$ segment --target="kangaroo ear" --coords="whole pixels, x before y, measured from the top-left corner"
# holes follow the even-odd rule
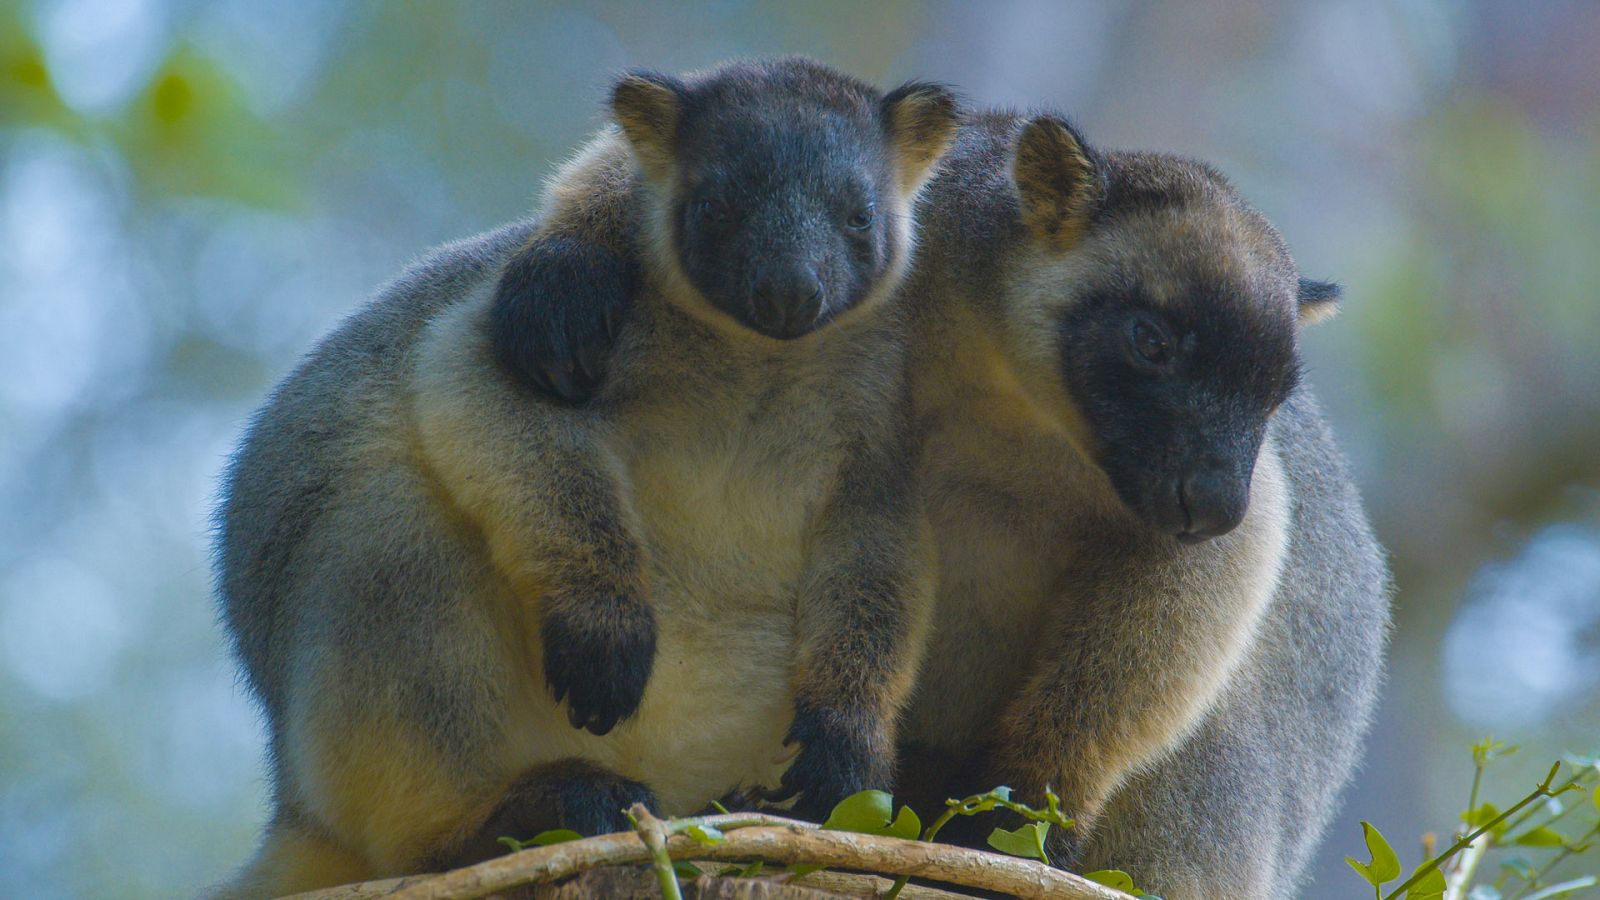
[[[1013,174],[1020,197],[1023,221],[1036,238],[1053,250],[1066,250],[1076,244],[1087,226],[1089,218],[1102,196],[1100,172],[1089,150],[1068,123],[1052,116],[1039,116],[1028,122],[1018,140]]]
[[[1299,320],[1302,326],[1315,324],[1332,317],[1338,312],[1342,289],[1336,282],[1300,278],[1298,284],[1298,300]]]
[[[901,192],[908,197],[914,195],[931,175],[934,165],[945,152],[955,136],[959,120],[958,103],[954,93],[946,86],[924,82],[909,82],[890,92],[882,101],[882,109],[893,143]]]
[[[674,146],[678,121],[685,90],[683,84],[670,76],[648,71],[633,71],[618,80],[612,89],[611,104],[613,116],[624,132],[645,174],[653,180],[663,181],[671,177]]]

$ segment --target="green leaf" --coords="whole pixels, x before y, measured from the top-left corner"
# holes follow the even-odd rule
[[[867,790],[850,795],[836,805],[821,827],[825,829],[871,834],[879,834],[884,832],[893,814],[893,799],[890,794],[880,790]]]
[[[1500,811],[1494,804],[1486,802],[1475,808],[1461,813],[1461,820],[1474,829],[1480,828],[1487,824],[1500,815]]]
[[[788,871],[792,874],[794,879],[799,879],[815,872],[823,870],[825,866],[813,864],[803,864],[788,867]]]
[[[917,840],[922,834],[922,824],[919,817],[909,806],[902,806],[894,821],[889,824],[885,830],[885,834],[909,840]]]
[[[836,805],[822,827],[826,829],[898,837],[910,840],[918,840],[922,831],[922,821],[909,806],[901,806],[898,815],[893,815],[893,798],[887,792],[869,789],[850,796]]]
[[[1407,900],[1433,900],[1442,896],[1447,888],[1446,880],[1437,867],[1428,872],[1425,876],[1407,890],[1406,896]]]
[[[1401,872],[1401,867],[1397,857],[1390,844],[1377,828],[1364,820],[1361,824],[1364,830],[1366,844],[1373,858],[1368,868],[1381,882],[1395,879]]]
[[[703,873],[698,867],[687,861],[675,861],[672,868],[679,879],[692,881],[699,878]]]
[[[1516,845],[1539,847],[1559,847],[1564,846],[1566,842],[1564,837],[1553,829],[1546,826],[1540,826],[1517,836],[1513,841]]]
[[[715,826],[702,824],[690,826],[684,830],[696,842],[706,845],[713,845],[721,843],[726,840],[725,834]]]
[[[986,840],[989,846],[1002,852],[1015,856],[1040,860],[1048,863],[1048,857],[1044,849],[1044,841],[1049,829],[1049,823],[1041,822],[1027,823],[1011,832],[996,827]]]
[[[759,859],[737,871],[737,876],[746,878],[755,877],[760,874],[764,865],[764,861]]]
[[[1549,886],[1527,896],[1525,900],[1547,900],[1547,898],[1566,896],[1593,886],[1600,883],[1600,876],[1588,875]]]
[[[1099,870],[1083,874],[1084,878],[1120,891],[1131,893],[1134,889],[1134,883],[1131,877],[1125,872],[1121,870]]]
[[[1391,846],[1378,829],[1368,822],[1362,821],[1366,845],[1372,857],[1371,863],[1363,864],[1351,857],[1346,857],[1347,863],[1370,884],[1376,887],[1397,877],[1402,872],[1398,859]]]
[[[1597,786],[1592,793],[1591,798],[1594,806],[1598,809],[1600,809],[1600,786]]]
[[[555,829],[538,833],[531,839],[524,841],[520,841],[510,837],[501,837],[496,840],[513,852],[534,847],[542,847],[582,839],[582,835],[570,829]]]

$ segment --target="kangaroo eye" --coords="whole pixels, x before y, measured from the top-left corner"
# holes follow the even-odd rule
[[[855,213],[846,221],[849,227],[856,230],[863,230],[872,225],[876,216],[875,204],[869,204]]]
[[[1129,334],[1129,339],[1133,350],[1139,359],[1151,365],[1163,365],[1171,358],[1170,344],[1167,338],[1157,326],[1143,320],[1135,320]]]

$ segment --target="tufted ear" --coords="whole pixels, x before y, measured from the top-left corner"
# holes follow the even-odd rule
[[[645,174],[653,180],[664,181],[671,177],[676,132],[685,89],[681,82],[667,75],[643,70],[628,73],[618,80],[612,89],[611,106],[613,115],[625,134]]]
[[[1100,173],[1092,155],[1069,124],[1053,116],[1039,116],[1028,122],[1018,140],[1013,172],[1021,203],[1023,221],[1037,239],[1054,250],[1067,250],[1078,242],[1087,226],[1089,218],[1102,196]]]
[[[907,196],[914,195],[931,173],[934,165],[953,141],[959,123],[958,102],[952,91],[943,85],[924,82],[909,82],[888,93],[882,101],[882,108],[894,145],[901,192]]]
[[[1300,278],[1298,284],[1298,300],[1299,320],[1302,325],[1315,324],[1330,318],[1338,312],[1342,289],[1336,282]]]

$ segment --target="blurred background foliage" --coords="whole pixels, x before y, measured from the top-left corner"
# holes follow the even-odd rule
[[[742,54],[805,52],[884,84],[914,76],[950,81],[981,103],[1061,107],[1102,144],[1180,151],[1216,161],[1284,231],[1307,273],[1347,284],[1346,313],[1307,336],[1311,374],[1352,457],[1399,581],[1389,682],[1367,761],[1325,846],[1309,896],[1347,897],[1353,885],[1339,858],[1358,847],[1357,817],[1375,821],[1395,840],[1449,827],[1471,769],[1465,747],[1484,731],[1521,743],[1532,769],[1562,749],[1595,750],[1600,724],[1600,66],[1600,3],[1426,0],[1293,2],[790,3],[725,0],[697,5],[143,0],[0,0],[0,895],[171,897],[218,879],[249,853],[264,815],[260,725],[235,683],[208,595],[208,518],[221,466],[249,413],[306,348],[416,253],[529,212],[543,177],[595,127],[609,76],[628,65],[684,70]]]

